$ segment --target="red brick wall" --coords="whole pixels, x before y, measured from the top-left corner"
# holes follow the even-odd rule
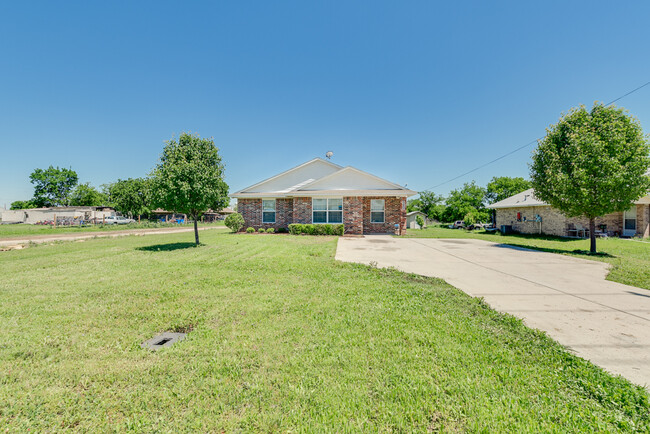
[[[343,221],[346,234],[381,233],[395,234],[395,224],[399,225],[402,234],[406,229],[406,198],[386,197],[343,197]],[[291,199],[276,199],[276,223],[262,223],[262,199],[239,199],[237,206],[245,221],[244,230],[249,227],[257,228],[285,228],[292,223],[298,223],[307,224],[312,223],[312,197],[298,197]],[[385,223],[370,223],[370,199],[385,199]]]
[[[363,197],[343,197],[343,221],[346,234],[363,234],[363,218],[364,202]]]
[[[293,199],[293,223],[308,224],[312,223],[312,197],[297,197]]]
[[[395,225],[398,224],[400,229],[400,234],[405,232],[406,226],[406,198],[390,197],[363,197],[363,232],[367,234],[374,233],[395,233]],[[385,218],[384,223],[370,223],[371,203],[371,199],[385,199]]]
[[[243,230],[249,227],[254,227],[257,231],[260,227],[267,228],[287,228],[293,221],[293,199],[276,199],[276,219],[275,223],[262,223],[262,199],[239,199],[237,206],[238,212],[243,216],[245,223]]]

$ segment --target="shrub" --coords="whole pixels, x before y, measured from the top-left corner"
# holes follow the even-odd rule
[[[248,227],[246,230],[247,233],[254,233],[255,231],[256,230],[252,227]]]
[[[344,231],[344,225],[340,224],[295,224],[291,224],[289,227],[289,232],[294,235],[304,234],[311,235],[343,235]]]
[[[260,227],[258,230],[259,233],[264,233],[266,232],[264,228]]]
[[[240,231],[243,227],[245,223],[244,219],[242,215],[238,213],[234,213],[229,215],[225,219],[225,225],[229,228],[234,232]]]
[[[275,232],[274,228],[269,228],[265,231],[268,233],[273,233]]]
[[[420,227],[420,229],[423,229],[424,227],[424,220],[421,215],[417,215],[416,218],[416,222]]]
[[[277,229],[277,233],[287,233],[288,231],[288,229],[283,227],[281,227]]]

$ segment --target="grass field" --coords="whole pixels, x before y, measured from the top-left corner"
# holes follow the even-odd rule
[[[614,281],[650,290],[650,242],[636,239],[603,238],[597,240],[598,255],[589,255],[589,239],[574,239],[557,237],[513,234],[505,235],[490,233],[483,231],[468,231],[456,229],[450,229],[438,226],[431,226],[422,230],[407,230],[406,237],[421,238],[473,238],[522,247],[531,248],[554,253],[570,255],[592,260],[604,261],[613,265],[607,279]]]
[[[0,225],[0,239],[20,236],[33,235],[52,235],[68,233],[97,232],[102,231],[140,229],[156,228],[177,227],[182,226],[191,228],[190,224],[181,225],[174,223],[144,222],[124,225],[92,225],[79,227],[61,226],[54,227],[47,225],[16,224]],[[224,221],[219,221],[212,223],[199,223],[199,226],[224,226]]]
[[[337,239],[329,237],[229,234],[209,231],[201,235],[204,245],[193,248],[191,234],[156,235],[59,243],[0,253],[0,330],[0,426],[14,432],[35,431],[253,431],[341,432],[358,431],[505,431],[604,432],[650,430],[650,406],[647,392],[574,356],[541,333],[526,328],[521,321],[497,312],[439,280],[333,261]],[[185,341],[157,352],[140,349],[141,342],[165,330],[192,330]]]

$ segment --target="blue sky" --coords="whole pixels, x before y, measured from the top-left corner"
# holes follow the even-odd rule
[[[572,106],[611,100],[650,80],[649,2],[332,2],[179,2],[141,2],[3,2],[0,6],[0,206],[33,195],[28,176],[34,168],[52,165],[73,168],[81,180],[97,186],[123,178],[145,176],[155,164],[165,141],[185,130],[213,137],[224,159],[231,192],[332,150],[337,164],[354,166],[417,190],[430,188],[543,135],[546,127]],[[531,147],[435,190],[443,194],[473,179],[484,186],[492,176],[527,176]],[[650,85],[620,101],[650,133]]]

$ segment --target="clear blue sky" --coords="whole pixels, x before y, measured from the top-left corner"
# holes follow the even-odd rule
[[[145,176],[155,164],[164,141],[185,130],[214,137],[226,164],[231,192],[331,150],[337,164],[355,166],[417,190],[427,189],[542,135],[546,127],[572,106],[610,100],[650,80],[650,2],[431,2],[335,2],[331,1],[257,2],[51,2],[13,1],[0,5],[0,206],[31,197],[33,191],[28,176],[34,168],[55,165],[74,168],[82,181],[98,186],[121,178]],[[435,191],[443,194],[473,179],[484,186],[493,175],[527,176],[531,147]],[[646,132],[650,132],[650,86],[618,102],[639,118]]]

